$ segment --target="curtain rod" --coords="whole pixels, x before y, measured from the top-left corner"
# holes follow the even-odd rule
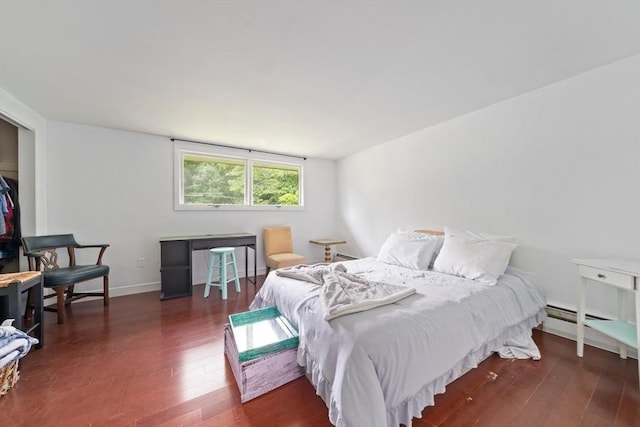
[[[255,152],[274,155],[282,156],[307,160],[307,156],[300,156],[268,151],[255,149],[235,146],[216,143],[206,142],[201,141],[189,140],[177,138],[170,138],[171,142],[179,141],[213,146],[232,149],[248,151],[249,152]]]

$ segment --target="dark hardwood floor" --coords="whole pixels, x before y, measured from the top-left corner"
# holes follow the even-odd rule
[[[223,355],[223,327],[229,314],[246,310],[255,295],[254,286],[242,283],[242,293],[229,292],[229,300],[224,302],[214,293],[207,301],[203,297],[203,286],[194,287],[194,297],[160,301],[158,292],[112,298],[110,307],[104,308],[101,301],[80,302],[67,307],[66,324],[57,326],[55,313],[45,313],[45,348],[31,351],[23,360],[20,381],[0,401],[0,426],[329,426],[326,407],[305,377],[242,405],[233,375]],[[614,426],[640,426],[640,397],[636,360],[620,360],[617,355],[586,346],[584,359],[576,358],[574,342],[535,330],[534,337],[542,352],[542,361],[505,360],[492,356],[475,369],[448,386],[446,393],[437,397],[435,406],[425,410],[414,426]]]

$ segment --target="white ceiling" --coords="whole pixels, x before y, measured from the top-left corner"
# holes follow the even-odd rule
[[[50,119],[318,157],[336,158],[407,134],[640,52],[640,1],[130,1],[22,1],[0,0],[0,86],[31,108]]]

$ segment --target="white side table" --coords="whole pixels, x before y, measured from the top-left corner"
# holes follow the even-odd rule
[[[640,261],[621,259],[573,259],[573,263],[577,264],[580,277],[578,288],[579,299],[577,311],[577,357],[583,357],[584,341],[584,326],[587,326],[618,341],[620,358],[627,359],[627,346],[639,349],[640,336],[640,309]],[[616,287],[618,292],[618,320],[605,320],[585,319],[586,297],[585,292],[590,280]],[[635,325],[626,321],[626,307],[625,300],[630,296],[635,299]],[[640,356],[638,362],[640,376]]]

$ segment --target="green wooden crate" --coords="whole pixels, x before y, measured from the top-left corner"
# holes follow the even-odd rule
[[[299,342],[298,332],[279,311],[276,306],[262,309],[229,315],[230,323],[240,362],[256,359],[270,354],[297,347]]]

